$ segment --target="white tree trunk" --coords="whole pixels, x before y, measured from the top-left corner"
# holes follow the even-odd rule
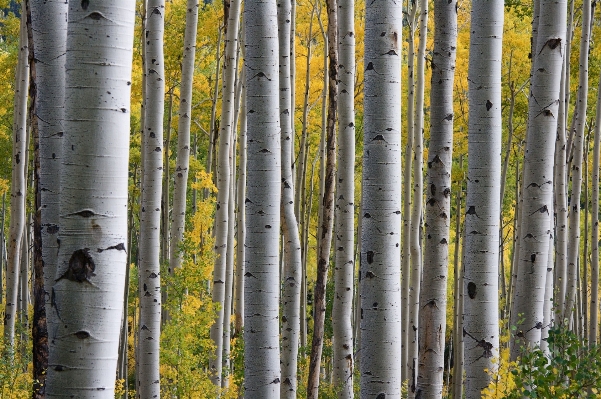
[[[220,128],[217,174],[217,197],[215,221],[215,248],[216,256],[214,268],[212,292],[213,302],[219,305],[216,321],[211,328],[211,337],[215,344],[216,355],[210,362],[210,367],[213,374],[211,379],[216,386],[221,386],[222,369],[224,309],[227,255],[228,231],[228,208],[230,181],[231,140],[234,129],[235,81],[237,73],[237,49],[240,8],[240,0],[231,0],[225,43],[224,70],[222,93],[222,104]]]
[[[408,398],[412,399],[416,397],[418,369],[419,335],[419,329],[420,289],[422,278],[423,255],[422,250],[423,202],[423,155],[424,133],[424,108],[426,40],[427,42],[428,0],[420,0],[419,5],[419,41],[415,74],[416,78],[415,107],[413,137],[413,192],[410,235],[411,279],[408,308],[409,316],[409,322],[408,326],[409,331],[408,360],[409,373],[408,390]]]
[[[567,256],[568,228],[567,179],[566,124],[566,105],[565,97],[566,64],[570,61],[564,56],[562,67],[562,77],[560,87],[560,94],[558,112],[558,117],[554,161],[555,166],[554,181],[554,206],[556,214],[555,229],[556,240],[555,251],[555,266],[554,285],[557,291],[555,295],[555,320],[559,323],[562,319],[565,306],[565,297],[567,286]]]
[[[187,184],[189,169],[190,143],[190,133],[192,98],[192,92],[198,18],[198,0],[187,0],[186,25],[184,36],[184,40],[180,94],[180,101],[178,113],[178,130],[177,159],[174,177],[173,200],[173,207],[171,217],[170,229],[169,272],[180,267],[183,259],[179,249],[183,238],[185,223]]]
[[[355,253],[354,232],[354,203],[355,129],[354,94],[356,72],[355,61],[355,51],[354,0],[338,0],[338,40],[339,62],[338,71],[339,87],[338,110],[338,126],[339,134],[337,158],[338,175],[336,180],[335,243],[334,295],[332,316],[333,338],[333,382],[338,391],[338,399],[353,399],[353,372],[354,368],[353,349],[352,309],[354,286]]]
[[[579,84],[577,101],[574,116],[575,124],[573,146],[572,173],[571,177],[572,189],[568,211],[568,234],[569,238],[567,262],[568,274],[566,296],[567,300],[563,319],[570,322],[576,302],[578,261],[580,241],[580,200],[582,188],[582,176],[584,143],[588,90],[588,56],[590,44],[591,0],[583,0],[579,66]]]
[[[56,274],[58,245],[57,241],[59,218],[59,173],[61,154],[63,108],[65,89],[65,60],[67,25],[67,3],[62,0],[47,1],[43,0],[30,0],[35,59],[36,77],[35,119],[31,123],[37,123],[40,147],[40,161],[39,190],[41,197],[41,218],[42,256],[44,264],[44,279],[46,310],[46,319],[49,332],[55,330],[56,316],[50,304],[50,295],[49,291]]]
[[[466,379],[465,386],[466,399],[479,398],[481,390],[489,384],[491,377],[484,369],[493,370],[499,349],[498,288],[500,191],[502,118],[501,113],[501,49],[503,33],[503,1],[473,2],[471,16],[470,55],[468,76],[469,86],[468,185],[466,203],[466,246],[464,272],[464,319],[463,328],[464,334]]]
[[[27,130],[27,109],[29,76],[28,55],[29,51],[25,15],[25,9],[23,5],[20,29],[18,60],[16,74],[14,104],[13,127],[12,171],[10,217],[6,280],[6,298],[4,320],[4,339],[7,351],[13,351],[16,313],[17,308],[20,261],[21,254],[20,249],[25,226],[25,212],[26,184],[25,169],[27,162],[26,154]]]
[[[142,150],[145,154],[142,170],[144,183],[141,192],[139,255],[139,295],[140,307],[138,364],[136,370],[138,374],[137,383],[137,393],[140,398],[160,398],[159,349],[161,326],[161,290],[160,267],[160,229],[163,171],[163,128],[165,85],[163,42],[165,7],[165,0],[148,0],[146,11],[146,20],[144,37],[146,41],[145,86],[145,107],[144,146]]]
[[[401,196],[399,183],[401,175],[401,88],[402,4],[397,2],[387,0],[379,2],[371,2],[366,5],[365,44],[364,148],[363,159],[362,194],[361,269],[360,273],[361,291],[361,341],[360,380],[362,398],[386,397],[397,398],[401,397],[401,327],[400,260]]]
[[[246,227],[247,231],[245,243],[246,253],[245,274],[244,383],[245,395],[249,398],[275,399],[280,397],[279,314],[279,255],[281,172],[280,164],[281,156],[280,142],[277,17],[276,1],[248,3],[244,10],[245,36],[254,40],[246,42],[245,74],[247,93],[246,101],[248,130],[247,165]]]
[[[593,161],[592,186],[592,219],[591,224],[592,228],[591,251],[591,293],[589,335],[588,337],[589,345],[593,345],[597,344],[599,327],[598,322],[599,300],[599,204],[599,179],[600,157],[601,123],[601,79],[598,92],[596,112],[596,120],[594,134]]]
[[[424,263],[419,312],[419,359],[420,370],[417,376],[417,387],[416,396],[423,398],[442,398],[445,344],[447,296],[448,251],[450,242],[451,188],[452,154],[453,144],[453,100],[457,26],[456,1],[436,1],[434,5],[435,21],[435,32],[432,65],[431,91],[430,138],[428,160],[428,181],[426,193]]]
[[[114,398],[114,391],[123,301],[126,262],[128,173],[130,124],[130,96],[135,14],[135,0],[108,0],[101,3],[70,2],[66,59],[66,92],[61,184],[58,268],[55,281],[51,288],[51,299],[60,323],[60,329],[49,336],[55,343],[49,354],[47,397]]]
[[[281,377],[282,385],[280,397],[293,399],[297,398],[297,362],[300,333],[300,296],[302,263],[301,256],[301,245],[297,220],[295,216],[294,191],[294,179],[292,169],[293,147],[294,137],[292,128],[293,122],[291,117],[293,108],[291,93],[291,43],[290,39],[292,12],[291,0],[279,0],[278,5],[279,53],[279,96],[281,139],[281,171],[282,175],[281,192],[281,219],[284,242],[284,266],[282,279],[282,319],[281,332],[282,336],[281,351]]]
[[[512,359],[517,358],[522,352],[522,346],[532,346],[540,344],[541,330],[544,324],[543,310],[547,276],[549,246],[552,236],[551,221],[553,217],[553,174],[555,147],[563,54],[563,45],[565,37],[566,1],[541,1],[541,16],[537,34],[538,42],[534,47],[536,54],[531,81],[527,141],[524,161],[523,188],[521,207],[521,233],[519,237],[520,243],[517,267],[517,277],[510,326],[516,328],[512,338]]]

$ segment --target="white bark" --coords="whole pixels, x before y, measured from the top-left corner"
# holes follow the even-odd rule
[[[244,10],[245,36],[254,40],[246,42],[245,74],[247,93],[247,163],[247,195],[245,201],[247,222],[245,271],[244,387],[246,397],[270,399],[280,398],[279,313],[279,254],[281,170],[280,166],[281,154],[280,144],[277,16],[276,1],[248,3]]]
[[[408,305],[409,319],[408,330],[409,328],[408,363],[409,370],[408,395],[410,399],[416,397],[418,372],[419,329],[420,289],[422,278],[423,255],[422,251],[423,205],[423,155],[424,133],[424,109],[426,40],[427,42],[428,0],[420,0],[419,5],[419,41],[415,74],[416,78],[415,95],[415,107],[413,137],[413,192],[410,235],[411,282]]]
[[[334,293],[332,317],[333,337],[333,383],[337,390],[339,399],[353,399],[353,372],[354,368],[353,353],[352,307],[354,287],[355,252],[354,233],[354,206],[355,127],[354,94],[356,70],[355,57],[354,0],[338,0],[338,40],[339,62],[338,72],[339,86],[338,111],[338,128],[339,134],[337,158],[338,173],[336,182],[335,235],[335,246]]]
[[[27,108],[29,77],[28,55],[29,51],[25,15],[25,9],[23,5],[20,29],[18,62],[16,73],[13,122],[13,134],[11,195],[9,235],[6,280],[6,298],[4,320],[4,339],[7,350],[12,351],[14,343],[16,311],[18,298],[18,289],[22,238],[26,224],[25,219],[26,180],[25,169],[27,162],[26,154],[27,130]]]
[[[555,251],[555,266],[554,285],[557,291],[555,295],[555,320],[561,321],[563,317],[563,310],[565,307],[565,297],[567,286],[567,256],[568,228],[567,179],[567,154],[566,149],[567,145],[566,130],[566,105],[565,96],[566,64],[570,62],[564,55],[563,63],[558,112],[557,132],[555,148],[554,162],[555,166],[554,183],[554,205],[556,214],[555,229],[556,240]]]
[[[237,236],[236,267],[235,305],[235,330],[236,334],[240,334],[244,324],[244,295],[245,253],[244,245],[246,234],[246,219],[245,206],[244,202],[246,197],[246,180],[247,158],[247,140],[246,136],[247,124],[245,75],[244,69],[240,75],[240,83],[242,86],[240,112],[239,137],[238,139],[239,169],[236,193],[237,211]]]
[[[161,207],[163,175],[163,128],[165,85],[165,78],[163,44],[165,5],[164,0],[148,0],[146,11],[146,19],[144,40],[146,40],[145,87],[145,104],[144,149],[145,155],[142,170],[144,184],[141,191],[139,256],[139,294],[140,308],[138,364],[136,370],[138,374],[137,383],[137,393],[140,398],[160,398],[159,349],[161,326],[161,290],[160,267],[160,246],[161,242],[160,231]]]
[[[503,33],[503,1],[473,2],[471,16],[470,54],[468,75],[469,85],[468,182],[466,205],[466,246],[464,270],[464,314],[463,330],[464,334],[466,379],[465,384],[466,399],[480,398],[480,391],[490,383],[491,375],[483,370],[494,370],[499,348],[498,289],[500,190],[502,121],[501,114],[501,49]]]
[[[582,177],[584,142],[588,91],[588,56],[590,44],[591,0],[583,0],[579,66],[579,86],[576,106],[574,114],[575,127],[574,131],[572,169],[572,191],[568,211],[568,251],[567,262],[568,274],[566,296],[567,300],[564,310],[564,320],[570,321],[576,301],[577,282],[578,276],[577,272],[580,240],[580,200],[582,188]]]
[[[180,267],[183,259],[179,247],[183,239],[185,223],[187,184],[189,169],[190,143],[190,133],[192,98],[192,92],[198,18],[198,0],[187,0],[187,6],[182,65],[182,73],[181,78],[178,129],[177,158],[174,178],[173,199],[173,207],[171,216],[170,231],[169,270],[172,271],[176,268]]]
[[[596,112],[596,120],[594,134],[593,161],[592,186],[592,219],[591,224],[592,228],[591,251],[591,293],[589,335],[588,337],[589,345],[596,345],[598,338],[598,333],[599,329],[598,322],[599,300],[599,208],[599,179],[600,157],[601,123],[601,85],[598,90],[598,94]]]
[[[58,268],[55,281],[51,289],[51,298],[61,324],[58,331],[52,332],[49,338],[56,341],[49,354],[47,397],[114,398],[114,390],[123,302],[125,271],[127,260],[127,211],[131,73],[135,11],[135,0],[108,0],[103,2],[70,2],[66,62],[66,93],[61,184]]]
[[[36,124],[38,129],[40,162],[38,188],[41,202],[41,230],[44,283],[44,291],[47,331],[51,333],[56,330],[56,315],[51,305],[49,288],[54,280],[56,275],[58,247],[57,239],[59,222],[60,164],[62,149],[61,141],[64,133],[62,123],[64,113],[65,77],[65,58],[67,35],[67,3],[62,0],[30,0],[31,18],[34,48],[36,83],[35,111],[32,122]]]
[[[424,257],[422,285],[418,319],[422,321],[419,326],[419,360],[420,370],[417,376],[417,394],[422,398],[442,398],[446,323],[448,255],[450,236],[452,151],[453,147],[453,98],[457,27],[456,1],[436,1],[434,5],[435,18],[434,22],[435,28],[434,47],[432,60],[430,134],[428,161],[428,181],[426,193]]]
[[[360,381],[362,398],[387,397],[398,398],[401,394],[401,324],[400,263],[401,197],[399,183],[401,172],[401,81],[402,3],[386,0],[379,2],[371,2],[366,5],[365,47],[364,148],[363,160],[362,209],[363,221],[361,236],[361,342]]]
[[[294,139],[292,127],[293,121],[291,117],[293,108],[291,93],[291,43],[290,39],[292,12],[291,0],[278,0],[279,54],[279,96],[281,140],[281,171],[282,175],[281,192],[281,210],[284,245],[284,266],[282,279],[281,373],[282,388],[280,397],[293,399],[297,398],[297,362],[300,333],[300,296],[302,263],[301,256],[301,245],[297,220],[295,216],[294,191],[294,180],[292,166],[293,150],[292,146]]]
[[[553,216],[553,176],[555,145],[562,65],[563,45],[565,37],[566,1],[541,1],[541,16],[538,28],[535,63],[531,80],[528,128],[523,178],[523,189],[521,205],[521,225],[519,255],[518,255],[516,287],[510,325],[516,328],[512,340],[512,358],[516,358],[521,353],[523,345],[532,346],[540,344],[542,326],[544,325],[543,312],[547,275],[549,247],[552,235],[551,223]]]
[[[221,386],[222,370],[224,310],[227,256],[228,250],[228,208],[230,181],[230,160],[232,156],[231,145],[232,134],[234,127],[235,81],[237,73],[237,49],[240,8],[240,0],[231,0],[230,5],[229,16],[225,44],[224,70],[222,92],[222,104],[219,141],[217,176],[217,197],[215,221],[215,248],[216,256],[214,268],[212,292],[213,302],[218,304],[217,318],[211,328],[211,338],[215,343],[216,355],[210,362],[210,367],[213,374],[211,379],[216,386]]]

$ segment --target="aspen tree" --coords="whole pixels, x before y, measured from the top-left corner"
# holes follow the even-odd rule
[[[428,17],[428,0],[419,0],[419,40],[416,66],[415,107],[413,134],[413,191],[410,236],[411,280],[408,305],[409,319],[408,330],[410,334],[408,348],[408,366],[410,374],[408,385],[408,397],[412,399],[416,396],[418,371],[419,333],[420,288],[422,279],[423,256],[421,239],[423,223],[423,155],[424,133],[424,108],[426,45],[428,29],[427,25]]]
[[[144,183],[141,191],[139,258],[139,292],[140,310],[139,333],[139,349],[137,359],[137,394],[142,398],[160,397],[159,349],[161,326],[161,301],[160,250],[161,239],[160,234],[161,207],[163,174],[163,128],[165,85],[165,75],[163,45],[165,6],[164,0],[148,0],[147,4],[144,40],[146,41],[145,88],[144,146],[142,150],[145,154],[142,170]]]
[[[221,386],[222,370],[223,341],[224,308],[225,300],[228,226],[230,222],[228,216],[228,202],[230,198],[229,191],[231,178],[230,174],[231,144],[232,133],[234,128],[235,80],[237,73],[237,50],[240,7],[240,0],[231,0],[225,42],[225,53],[223,70],[222,103],[219,142],[217,177],[217,200],[215,220],[215,248],[216,256],[214,269],[212,290],[213,302],[219,305],[216,320],[211,329],[211,337],[215,344],[215,356],[210,362],[210,367],[213,374],[211,378],[215,386]]]
[[[127,205],[131,75],[135,16],[135,0],[108,0],[103,2],[69,2],[66,58],[65,107],[63,150],[60,178],[61,183],[58,267],[55,280],[50,288],[52,304],[56,309],[61,328],[50,332],[50,338],[56,342],[50,347],[46,397],[114,398],[114,392],[127,257]]]
[[[301,254],[301,245],[294,203],[295,195],[294,177],[292,167],[293,150],[292,145],[294,141],[292,113],[293,107],[291,92],[291,35],[292,5],[291,0],[278,0],[277,8],[278,16],[279,62],[279,96],[281,140],[281,171],[282,175],[281,190],[281,215],[282,219],[284,266],[281,278],[282,287],[281,364],[281,378],[282,384],[280,397],[293,399],[297,398],[297,363],[300,328],[300,296],[302,263]]]
[[[362,216],[360,278],[361,286],[361,302],[360,381],[362,398],[387,397],[397,398],[401,396],[401,325],[400,258],[401,200],[399,183],[401,172],[401,79],[402,7],[400,2],[386,1],[366,3],[365,42],[364,140],[361,212]]]
[[[466,205],[466,222],[464,280],[464,315],[463,330],[465,350],[465,360],[464,365],[466,373],[465,388],[466,399],[480,398],[480,391],[489,384],[491,377],[484,371],[494,369],[495,365],[493,361],[498,355],[499,343],[498,296],[499,232],[502,118],[501,113],[501,49],[503,33],[503,2],[499,0],[485,2],[473,2],[471,16],[470,52],[468,78],[469,84],[468,182]]]
[[[338,398],[343,399],[353,398],[353,338],[352,319],[354,283],[354,246],[354,191],[355,129],[354,95],[355,81],[355,53],[354,0],[338,0],[338,40],[339,62],[338,70],[339,84],[338,115],[338,140],[337,163],[338,173],[336,181],[335,236],[335,245],[334,294],[332,316],[333,338],[333,382],[339,391]]]
[[[568,211],[568,227],[567,278],[566,301],[563,318],[569,323],[574,314],[573,310],[576,302],[578,272],[578,263],[580,240],[580,200],[582,188],[582,177],[584,142],[588,91],[588,56],[590,44],[591,0],[584,0],[582,7],[582,21],[579,64],[579,83],[576,106],[574,113],[574,121],[573,158],[571,162],[571,171],[572,191]],[[568,147],[568,157],[570,152]]]
[[[247,4],[244,11],[245,36],[254,40],[246,42],[245,76],[247,93],[247,193],[245,201],[247,234],[244,244],[246,249],[244,300],[245,312],[244,345],[244,384],[245,396],[250,398],[275,399],[280,397],[279,314],[279,237],[280,231],[281,161],[279,110],[277,11],[276,0]]]
[[[439,0],[434,2],[435,23],[435,31],[432,67],[430,112],[430,138],[428,158],[428,180],[426,193],[424,262],[419,312],[419,358],[420,371],[417,375],[417,395],[423,398],[442,398],[446,325],[448,248],[450,242],[451,180],[453,137],[453,99],[457,27],[457,1]]]
[[[522,195],[520,244],[517,267],[517,277],[510,325],[517,327],[512,337],[512,358],[516,358],[521,352],[521,347],[525,338],[527,347],[540,344],[543,321],[543,307],[547,274],[550,238],[552,234],[550,227],[553,214],[553,176],[555,145],[562,65],[563,61],[562,49],[565,38],[566,1],[541,1],[541,17],[537,32],[538,41],[534,47],[536,55],[531,79],[528,128],[524,166]]]
[[[6,350],[14,353],[14,347],[15,323],[17,306],[21,248],[21,243],[25,227],[25,210],[26,182],[25,169],[27,162],[26,154],[27,130],[27,108],[29,77],[28,52],[28,41],[26,23],[26,14],[23,2],[20,26],[18,62],[17,61],[14,103],[13,126],[12,173],[9,236],[6,278],[6,298],[4,318],[4,340]]]
[[[402,368],[401,373],[403,381],[408,380],[413,360],[409,361],[409,341],[410,337],[409,304],[409,294],[411,283],[410,279],[411,271],[411,230],[412,174],[413,156],[412,156],[414,137],[414,115],[415,97],[414,93],[415,87],[414,71],[415,59],[415,29],[418,4],[413,1],[407,4],[412,6],[408,14],[408,31],[407,40],[408,44],[407,79],[407,141],[403,165],[403,209],[402,213],[403,219],[401,260],[402,288],[401,296],[402,304]]]
[[[598,89],[598,93],[596,111],[596,120],[594,134],[593,161],[592,186],[592,219],[591,224],[592,228],[591,243],[591,294],[590,313],[589,332],[588,341],[591,346],[597,344],[599,327],[598,324],[599,298],[599,201],[599,179],[600,159],[601,121],[601,81]]]
[[[30,50],[32,82],[37,90],[31,100],[31,114],[32,134],[37,139],[38,155],[38,164],[36,170],[36,186],[35,209],[39,210],[35,215],[34,250],[35,276],[33,333],[34,339],[34,398],[41,398],[45,396],[45,385],[48,349],[47,344],[42,348],[38,337],[47,343],[48,331],[54,331],[57,320],[50,302],[49,289],[56,273],[58,245],[57,240],[59,217],[59,190],[62,126],[65,85],[65,60],[67,24],[67,2],[60,0],[49,1],[39,0],[29,0],[31,28],[30,33],[33,45]],[[43,284],[39,285],[40,279]]]
[[[179,250],[183,237],[185,222],[187,183],[189,170],[191,113],[192,101],[192,91],[194,72],[198,18],[198,0],[187,0],[186,17],[186,24],[184,38],[180,92],[180,101],[178,113],[178,129],[177,158],[174,179],[172,219],[170,225],[170,237],[169,266],[170,272],[182,265],[182,255]]]

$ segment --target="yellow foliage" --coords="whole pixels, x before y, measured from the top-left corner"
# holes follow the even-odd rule
[[[492,377],[492,381],[487,388],[482,391],[482,399],[500,399],[504,397],[516,387],[511,370],[515,369],[517,365],[517,362],[511,362],[509,358],[510,356],[510,352],[508,348],[501,349],[501,352],[498,367],[493,371],[489,371]]]

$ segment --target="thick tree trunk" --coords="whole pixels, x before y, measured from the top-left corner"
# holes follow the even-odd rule
[[[361,212],[363,216],[361,236],[361,340],[360,381],[362,398],[387,397],[397,398],[401,396],[401,329],[400,256],[401,198],[399,185],[401,170],[401,83],[402,3],[387,0],[380,2],[372,2],[366,5],[365,41],[364,141]]]
[[[480,391],[489,384],[491,377],[484,369],[494,370],[499,348],[498,289],[500,192],[502,119],[501,114],[501,48],[503,32],[503,1],[496,0],[483,3],[474,3],[472,7],[471,20],[470,51],[468,78],[469,82],[468,185],[466,203],[466,246],[464,270],[464,313],[463,333],[465,342],[466,398],[480,398]]]
[[[250,3],[244,8],[245,36],[254,39],[246,44],[245,76],[247,89],[248,141],[247,195],[245,200],[247,223],[245,271],[244,388],[246,397],[273,399],[280,398],[279,313],[279,251],[280,219],[281,151],[280,146],[277,13],[276,1]]]
[[[521,207],[521,222],[522,230],[519,237],[520,243],[517,267],[517,277],[510,326],[517,328],[511,338],[512,358],[516,359],[521,353],[523,346],[534,346],[540,343],[543,320],[543,312],[547,275],[549,247],[552,235],[551,223],[553,216],[553,176],[555,145],[562,65],[562,44],[565,39],[566,2],[562,2],[541,0],[541,22],[538,28],[535,64],[531,80],[528,129],[524,163],[523,188]]]
[[[145,28],[146,51],[145,110],[144,146],[142,150],[145,154],[142,170],[144,183],[141,192],[139,259],[139,292],[140,310],[139,333],[140,343],[137,368],[138,378],[137,394],[139,398],[160,397],[159,350],[161,331],[161,289],[160,266],[160,248],[161,242],[160,229],[163,171],[163,128],[165,85],[165,77],[163,45],[165,6],[164,0],[148,0],[146,11],[147,18]]]
[[[135,14],[135,1],[108,0],[101,3],[75,2],[69,3],[66,59],[65,110],[61,183],[58,267],[56,278],[51,287],[51,302],[61,323],[60,332],[50,332],[54,345],[50,347],[47,392],[48,397],[79,397],[114,398],[114,392],[127,256],[127,203],[130,124],[130,96]]]
[[[426,193],[424,266],[418,319],[422,321],[419,326],[419,364],[421,369],[417,376],[417,394],[422,398],[442,398],[445,344],[447,296],[448,251],[450,242],[451,182],[453,138],[453,99],[457,27],[456,1],[438,1],[434,2],[435,32],[432,65],[436,66],[432,70],[430,101],[430,138],[428,160],[428,180]]]
[[[335,215],[336,227],[334,285],[334,294],[332,315],[333,337],[333,384],[338,388],[338,399],[353,399],[353,338],[352,319],[354,284],[355,255],[354,234],[354,203],[355,129],[354,92],[356,71],[355,58],[354,0],[339,0],[338,12],[339,90],[338,109],[339,117],[338,126],[339,134],[337,160],[338,177],[336,181],[336,211]]]
[[[36,173],[34,231],[34,310],[33,325],[34,399],[45,398],[46,369],[48,362],[48,331],[53,331],[57,320],[50,303],[50,296],[48,290],[56,274],[58,245],[57,240],[59,217],[59,179],[63,110],[65,86],[64,82],[65,72],[64,68],[67,34],[67,3],[60,0],[51,1],[29,0],[30,29],[29,33],[31,74],[31,89],[35,88],[35,92],[31,93],[30,111],[32,132],[34,139]]]
[[[25,227],[25,210],[26,186],[25,167],[27,163],[26,153],[27,131],[27,108],[29,77],[29,70],[28,59],[29,55],[26,22],[26,13],[23,11],[21,19],[18,61],[16,73],[13,125],[12,175],[11,186],[11,204],[6,282],[6,296],[4,320],[4,334],[5,350],[14,353],[14,347],[15,324],[18,296],[18,290],[21,248],[22,237]]]

